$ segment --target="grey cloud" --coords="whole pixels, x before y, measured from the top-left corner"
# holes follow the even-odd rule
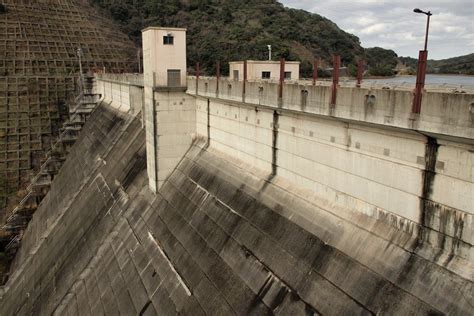
[[[363,46],[368,47],[379,46],[395,50],[399,55],[417,57],[419,50],[423,47],[426,17],[412,12],[413,8],[418,7],[424,10],[430,10],[434,14],[431,19],[430,33],[428,50],[430,58],[439,59],[452,57],[467,54],[474,52],[474,5],[472,0],[431,1],[423,0],[414,1],[406,0],[393,1],[375,0],[328,0],[322,1],[300,0],[283,0],[282,2],[285,6],[302,9],[322,15],[333,21],[341,28],[359,37]]]

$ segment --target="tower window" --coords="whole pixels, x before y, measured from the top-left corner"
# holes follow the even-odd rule
[[[166,45],[173,45],[174,43],[174,37],[171,35],[165,35],[167,36],[163,36],[163,44]]]
[[[267,71],[263,71],[262,74],[261,78],[264,79],[270,79],[271,76],[271,72]]]
[[[291,80],[291,72],[284,72],[284,79],[289,80]]]

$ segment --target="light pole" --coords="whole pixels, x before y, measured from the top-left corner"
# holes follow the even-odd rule
[[[84,79],[82,65],[82,60],[83,52],[82,48],[78,47],[76,52],[78,57],[79,66],[80,76],[81,89],[83,92],[84,86]]]
[[[416,8],[412,12],[419,13],[427,15],[427,21],[426,28],[425,39],[424,50],[427,51],[428,34],[429,30],[430,16],[431,18],[432,14],[430,11],[426,12],[421,10],[422,9]]]
[[[427,47],[429,27],[430,18],[432,14],[430,11],[425,12],[418,8],[414,8],[413,12],[427,15],[427,20],[425,37],[424,50],[419,52],[418,64],[416,84],[414,98],[413,103],[412,112],[418,114],[421,112],[421,108],[422,94],[424,87],[426,74],[427,58],[428,54]]]
[[[77,50],[78,61],[79,63],[80,73],[82,77],[82,58],[83,52],[82,48],[79,47]]]

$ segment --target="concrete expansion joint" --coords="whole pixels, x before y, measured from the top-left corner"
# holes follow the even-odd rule
[[[159,244],[155,237],[154,236],[149,230],[148,232],[148,237],[152,243],[153,243],[168,265],[168,266],[171,271],[176,277],[179,283],[185,291],[188,297],[192,295],[192,293],[188,286],[185,282],[181,275],[177,272],[172,262],[169,257],[164,250]]]

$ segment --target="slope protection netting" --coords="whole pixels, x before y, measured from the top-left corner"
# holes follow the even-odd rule
[[[48,150],[67,114],[66,100],[72,95],[75,88],[74,76],[79,70],[77,51],[80,47],[83,71],[96,70],[111,72],[131,72],[135,70],[135,48],[126,36],[115,29],[114,24],[99,15],[85,1],[63,0],[0,0],[4,10],[0,10],[0,196],[0,221],[5,209],[12,208],[21,196],[21,192],[17,193],[29,181],[31,171],[40,165],[44,152]]]

